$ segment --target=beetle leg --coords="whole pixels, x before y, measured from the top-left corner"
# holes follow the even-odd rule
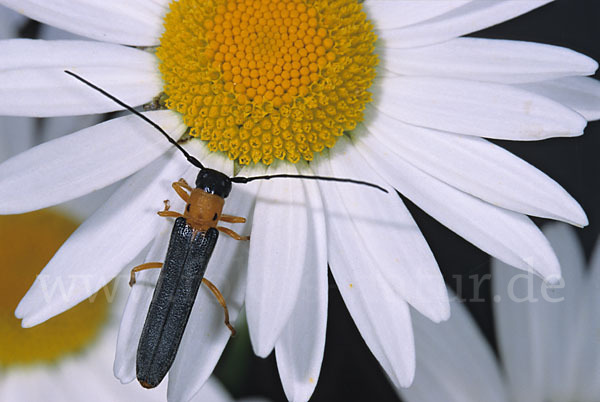
[[[191,192],[191,189],[187,183],[182,179],[179,181],[171,183],[173,188],[179,196],[187,203],[189,202],[190,195],[184,190],[187,189]]]
[[[163,264],[164,263],[154,262],[148,262],[150,263],[145,263],[137,266],[132,269],[130,275],[130,279],[129,284],[131,288],[136,282],[136,280],[135,273],[141,271],[149,269],[158,268],[162,268]]]
[[[230,324],[229,319],[229,315],[227,306],[224,298],[216,286],[206,278],[203,278],[202,280],[204,284],[208,287],[217,299],[220,305],[223,307],[224,311],[225,318],[224,322],[231,332],[231,336],[235,336],[236,332],[235,328]]]
[[[220,220],[225,222],[234,223],[245,223],[247,218],[235,216],[224,214],[223,213],[220,217]]]
[[[192,187],[188,184],[186,180],[182,178],[180,178],[177,183],[183,188],[191,192],[192,191]]]
[[[162,217],[173,217],[177,218],[179,217],[183,217],[183,214],[177,213],[179,212],[170,211],[170,204],[169,200],[164,200],[164,204],[165,206],[164,210],[157,212],[158,215]]]
[[[165,210],[157,212],[158,215],[162,217],[173,217],[177,218],[179,217],[183,217],[183,214],[173,211],[163,211]]]
[[[216,229],[222,232],[236,240],[250,240],[250,236],[242,236],[230,229],[225,227],[219,226],[217,226]]]

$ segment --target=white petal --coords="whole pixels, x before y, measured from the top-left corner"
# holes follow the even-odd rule
[[[122,183],[119,181],[102,189],[87,194],[83,196],[57,205],[55,208],[74,218],[79,222],[82,222],[98,210],[118,189]]]
[[[67,133],[72,133],[95,125],[106,120],[101,118],[101,115],[86,115],[84,116],[70,116],[47,118],[43,119],[41,123],[41,134],[40,142],[44,142],[64,136]],[[117,182],[77,198],[58,204],[58,208],[82,222],[90,216],[101,207],[108,198],[117,190],[122,181]],[[106,163],[103,160],[102,164]]]
[[[132,0],[125,2],[118,0],[105,0],[101,2],[93,0],[0,0],[1,4],[38,21],[84,36],[103,41],[112,42],[135,46],[153,46],[158,45],[160,36],[163,30],[162,26],[168,5],[168,0],[151,1],[141,0]]]
[[[0,162],[3,162],[13,156],[35,145],[34,131],[35,127],[35,120],[31,118],[9,116],[0,116]]]
[[[579,390],[578,394],[581,401],[594,401],[600,393],[600,382],[596,380],[600,377],[600,352],[597,347],[598,343],[597,335],[600,331],[600,283],[600,239],[597,239],[592,255],[585,283],[585,291],[582,302],[584,306],[582,323],[586,326],[584,330],[580,325],[580,333],[582,334],[583,340],[577,355],[578,359],[578,368],[577,370]]]
[[[63,360],[60,365],[51,371],[52,375],[57,383],[60,384],[67,396],[63,400],[70,401],[96,401],[101,402],[106,401],[123,402],[141,400],[152,402],[164,401],[166,394],[166,387],[160,387],[149,392],[135,383],[124,387],[113,377],[110,371],[110,358],[114,350],[114,338],[111,343],[104,341],[100,344],[93,345],[93,349],[84,355],[73,359]]]
[[[555,223],[544,226],[543,231],[559,258],[563,279],[555,288],[548,286],[548,298],[542,290],[542,299],[537,307],[545,309],[541,318],[546,341],[550,345],[544,349],[552,353],[546,353],[547,363],[544,388],[547,396],[546,400],[565,400],[576,394],[581,380],[576,374],[580,364],[577,352],[588,337],[593,336],[585,312],[587,306],[582,296],[584,292],[585,259],[583,250],[574,229],[566,225]],[[564,301],[556,302],[551,301],[564,297]]]
[[[57,383],[56,378],[49,373],[49,371],[42,368],[30,369],[16,367],[12,370],[8,370],[3,376],[0,391],[0,397],[4,401],[15,401],[40,402],[48,400],[48,395],[52,395],[52,398],[56,400],[64,400],[68,397],[62,384]]]
[[[282,180],[261,183],[253,218],[254,223],[250,247],[246,301],[246,308],[250,337],[255,353],[264,358],[270,353],[293,311],[300,288],[305,259],[308,233],[308,216],[309,212],[304,189],[301,180]],[[296,168],[286,164],[280,167],[281,173],[298,174]],[[273,174],[275,169],[271,168],[266,174]]]
[[[584,77],[566,77],[560,79],[549,81],[520,85],[520,87],[527,90],[552,99],[573,109],[584,116],[589,121],[600,119],[600,82],[592,78]]]
[[[63,245],[40,274],[17,308],[15,315],[23,319],[22,326],[27,327],[36,325],[84,300],[114,278],[149,242],[155,235],[160,218],[156,216],[156,211],[161,209],[162,201],[167,197],[170,182],[187,166],[187,161],[170,153],[127,180],[123,185],[95,214],[84,222]]]
[[[79,396],[71,395],[69,400],[90,400],[124,402],[142,400],[150,402],[157,402],[164,401],[166,397],[166,386],[160,386],[150,391],[142,388],[137,383],[124,386],[114,377],[110,369],[114,354],[117,331],[117,321],[112,321],[104,328],[100,339],[88,350],[82,355],[78,355],[61,362],[59,367],[60,371],[56,381],[68,389],[67,393],[71,394],[71,389],[75,388]],[[111,313],[115,315],[122,313],[117,310],[118,305],[113,305]],[[82,377],[84,373],[87,377],[85,381]],[[122,284],[128,288],[126,281]]]
[[[104,187],[134,173],[172,147],[159,132],[138,117],[133,115],[111,120],[40,145],[14,157],[0,165],[0,210],[3,214],[18,213],[34,210],[57,204],[83,195]],[[179,138],[185,131],[185,127],[178,116],[170,111],[157,111],[145,113],[159,124],[175,138]]]
[[[363,3],[364,10],[367,14],[369,19],[374,23],[375,29],[386,29],[399,28],[415,24],[438,16],[456,8],[464,5],[474,0],[442,0],[425,2],[421,0],[365,0]]]
[[[372,166],[384,179],[435,219],[484,251],[516,267],[526,270],[532,270],[543,277],[558,277],[560,273],[559,264],[547,240],[536,226],[525,216],[487,203],[453,188],[412,166],[391,150],[380,143],[372,136],[360,136],[356,142],[356,147]]]
[[[135,106],[149,102],[162,90],[162,83],[155,56],[147,52],[123,46],[96,42],[67,40],[61,41],[52,41],[21,39],[0,41],[0,53],[4,55],[0,64],[0,79],[4,83],[0,89],[0,114],[39,117],[101,113],[124,109],[110,99],[68,75],[63,71],[70,70],[112,94],[126,103]]]
[[[129,66],[145,70],[151,70],[156,67],[156,59],[151,53],[124,46],[99,42],[80,40],[55,40],[10,39],[0,41],[0,48],[5,56],[0,61],[0,71],[11,70],[34,69],[63,66],[64,68],[73,67],[72,65],[106,67]]]
[[[543,393],[542,384],[545,371],[542,347],[542,339],[554,334],[542,334],[535,322],[537,318],[532,315],[533,303],[527,302],[515,303],[515,297],[509,297],[508,291],[522,299],[526,299],[528,293],[539,301],[540,281],[535,281],[532,275],[515,271],[509,266],[495,260],[492,264],[493,270],[493,285],[496,332],[503,363],[506,369],[507,380],[511,396],[517,400],[538,401],[543,401]]]
[[[27,19],[20,14],[6,8],[2,7],[0,10],[0,39],[5,39],[17,36],[19,28],[26,23]]]
[[[582,116],[570,109],[547,98],[514,87],[498,84],[437,78],[398,77],[383,79],[379,91],[375,92],[376,107],[393,118],[418,126],[427,127],[462,134],[501,139],[518,140],[539,140],[551,137],[581,135],[587,122]]]
[[[477,137],[459,135],[418,127],[403,123],[373,109],[369,108],[367,115],[368,131],[414,166],[456,188],[498,206],[529,215],[561,220],[581,226],[587,225],[588,221],[582,208],[559,184],[531,165],[495,144]]]
[[[439,321],[447,319],[449,315],[449,308],[446,290],[441,274],[431,251],[419,229],[401,200],[392,188],[388,187],[389,194],[351,184],[324,183],[324,198],[338,198],[331,192],[339,193],[341,204],[334,210],[328,210],[328,225],[335,225],[338,232],[343,233],[347,242],[356,252],[362,254],[361,259],[350,259],[354,270],[379,271],[386,280],[391,288],[405,300],[432,320]],[[349,177],[384,185],[384,181],[352,147],[352,143],[341,137],[334,150],[330,152],[330,167],[325,163],[319,163],[318,173],[324,176]]]
[[[343,210],[344,205],[339,194],[335,191],[328,191],[329,188],[338,188],[338,183],[319,183],[322,193],[326,194],[323,199],[327,213],[328,255],[331,271],[346,305],[362,337],[395,386],[409,386],[413,379],[415,366],[414,340],[408,304],[390,287],[389,283],[378,270],[369,270],[372,261],[366,258],[360,247],[347,241],[346,233],[341,231],[341,226],[331,221],[335,212]]]
[[[233,402],[235,399],[231,398],[227,391],[219,381],[213,376],[208,379],[200,391],[190,402]]]
[[[446,13],[418,24],[399,29],[382,30],[377,31],[378,35],[384,42],[386,47],[395,48],[414,47],[438,43],[489,27],[519,16],[554,0],[474,0],[461,7],[453,9]]]
[[[83,36],[72,33],[53,26],[52,25],[40,24],[39,27],[39,32],[37,38],[41,39],[50,40],[86,40],[89,39]]]
[[[309,400],[317,383],[324,353],[327,318],[328,294],[327,256],[326,230],[321,196],[317,184],[313,181],[303,181],[310,210],[309,221],[309,229],[306,251],[307,253],[302,283],[294,310],[289,320],[275,346],[277,365],[287,399],[291,401],[305,401]]]
[[[556,251],[562,267],[564,281],[554,287],[544,283],[534,276],[518,273],[500,262],[494,260],[492,266],[493,283],[498,339],[505,368],[513,395],[513,400],[569,400],[576,390],[576,369],[578,362],[574,360],[577,347],[579,313],[585,310],[582,305],[581,297],[583,274],[583,254],[573,231],[565,226],[555,225],[544,229]]]
[[[162,384],[152,390],[144,389],[137,383],[133,383],[125,385],[121,384],[111,375],[111,381],[117,384],[111,384],[110,395],[105,396],[100,393],[99,402],[104,402],[107,400],[118,402],[142,401],[147,402],[164,402],[166,399],[166,394],[167,386]],[[84,396],[80,400],[84,400],[89,401],[90,394],[90,390],[88,389]],[[104,394],[108,390],[106,386]],[[107,373],[103,370],[102,375]],[[114,344],[112,346],[114,350]],[[70,379],[72,382],[72,377]]]
[[[168,401],[189,401],[200,390],[213,371],[231,334],[229,330],[223,323],[224,319],[223,310],[211,292],[203,286],[199,292],[181,343],[178,354],[169,374]],[[213,253],[212,259],[205,276],[219,288],[227,303],[232,324],[234,325],[243,303],[246,286],[246,273],[248,246],[247,242],[235,240],[227,236],[221,236]],[[258,186],[254,183],[242,186],[236,186],[227,200],[224,213],[250,218],[253,204]],[[248,233],[252,222],[237,226],[233,229],[244,235]]]
[[[82,116],[65,116],[45,118],[40,121],[41,128],[38,128],[40,139],[39,143],[46,142],[63,136],[78,131],[94,126],[107,120],[101,115],[84,115]]]
[[[417,358],[415,380],[411,387],[398,390],[404,401],[435,402],[439,401],[452,402],[478,402],[482,401],[505,402],[509,401],[496,359],[490,347],[464,306],[455,297],[451,303],[452,310],[450,320],[436,325],[419,314],[412,314]]]
[[[575,75],[592,75],[599,66],[593,59],[566,48],[528,42],[471,38],[458,38],[443,43],[430,46],[406,49],[395,49],[383,48],[381,56],[386,69],[402,75],[446,77],[490,82],[511,83],[534,82]]]

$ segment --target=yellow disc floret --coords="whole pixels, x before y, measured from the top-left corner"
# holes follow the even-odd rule
[[[47,210],[22,215],[0,216],[0,246],[2,258],[2,291],[0,297],[0,367],[38,363],[49,363],[80,351],[96,339],[108,316],[109,305],[106,298],[101,295],[82,302],[74,308],[35,327],[26,329],[21,327],[20,322],[14,315],[16,306],[43,267],[76,227],[76,223],[63,215]]]
[[[172,3],[165,19],[165,30],[157,52],[168,98],[165,106],[182,114],[185,124],[192,128],[190,134],[205,141],[211,151],[220,151],[242,164],[256,163],[271,164],[275,158],[297,163],[300,159],[312,160],[314,153],[333,146],[344,131],[352,130],[363,117],[363,110],[372,97],[368,91],[375,74],[376,56],[373,52],[376,38],[360,4],[353,0],[180,0]]]

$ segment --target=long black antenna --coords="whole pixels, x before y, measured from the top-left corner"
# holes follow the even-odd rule
[[[156,123],[144,115],[136,110],[131,106],[125,103],[103,89],[90,82],[76,74],[68,70],[64,70],[65,73],[72,76],[92,88],[104,95],[119,105],[123,107],[132,113],[138,116],[151,125],[164,135],[170,143],[179,149],[183,153],[187,160],[195,166],[204,170],[204,166],[201,162],[191,155],[172,138]]]
[[[269,180],[275,178],[296,178],[318,180],[326,181],[343,182],[351,183],[369,186],[384,192],[388,194],[388,190],[376,184],[364,181],[346,178],[341,178],[324,176],[310,175],[277,174],[273,175],[256,176],[248,177],[244,177],[238,176],[230,178],[231,181],[235,183],[247,183],[251,181],[258,180]]]
[[[205,168],[201,162],[191,155],[179,144],[171,137],[156,123],[130,106],[106,91],[76,74],[68,70],[64,70],[65,73],[75,78],[93,89],[94,89],[145,121],[155,128],[166,137],[168,141],[183,153],[187,160],[195,166],[201,169]],[[323,176],[282,174],[246,177],[237,176],[229,179],[234,183],[247,183],[256,180],[269,180],[275,178],[296,178],[312,180],[316,180],[351,183],[369,186],[384,192],[389,193],[386,189],[376,184],[364,181],[347,178],[339,178]]]

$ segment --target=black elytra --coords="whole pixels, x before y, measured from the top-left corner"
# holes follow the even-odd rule
[[[184,218],[180,217],[175,220],[166,257],[151,302],[138,345],[136,357],[136,376],[143,388],[154,388],[161,382],[173,364],[200,286],[218,238],[218,231],[213,228],[203,231],[196,231]]]

